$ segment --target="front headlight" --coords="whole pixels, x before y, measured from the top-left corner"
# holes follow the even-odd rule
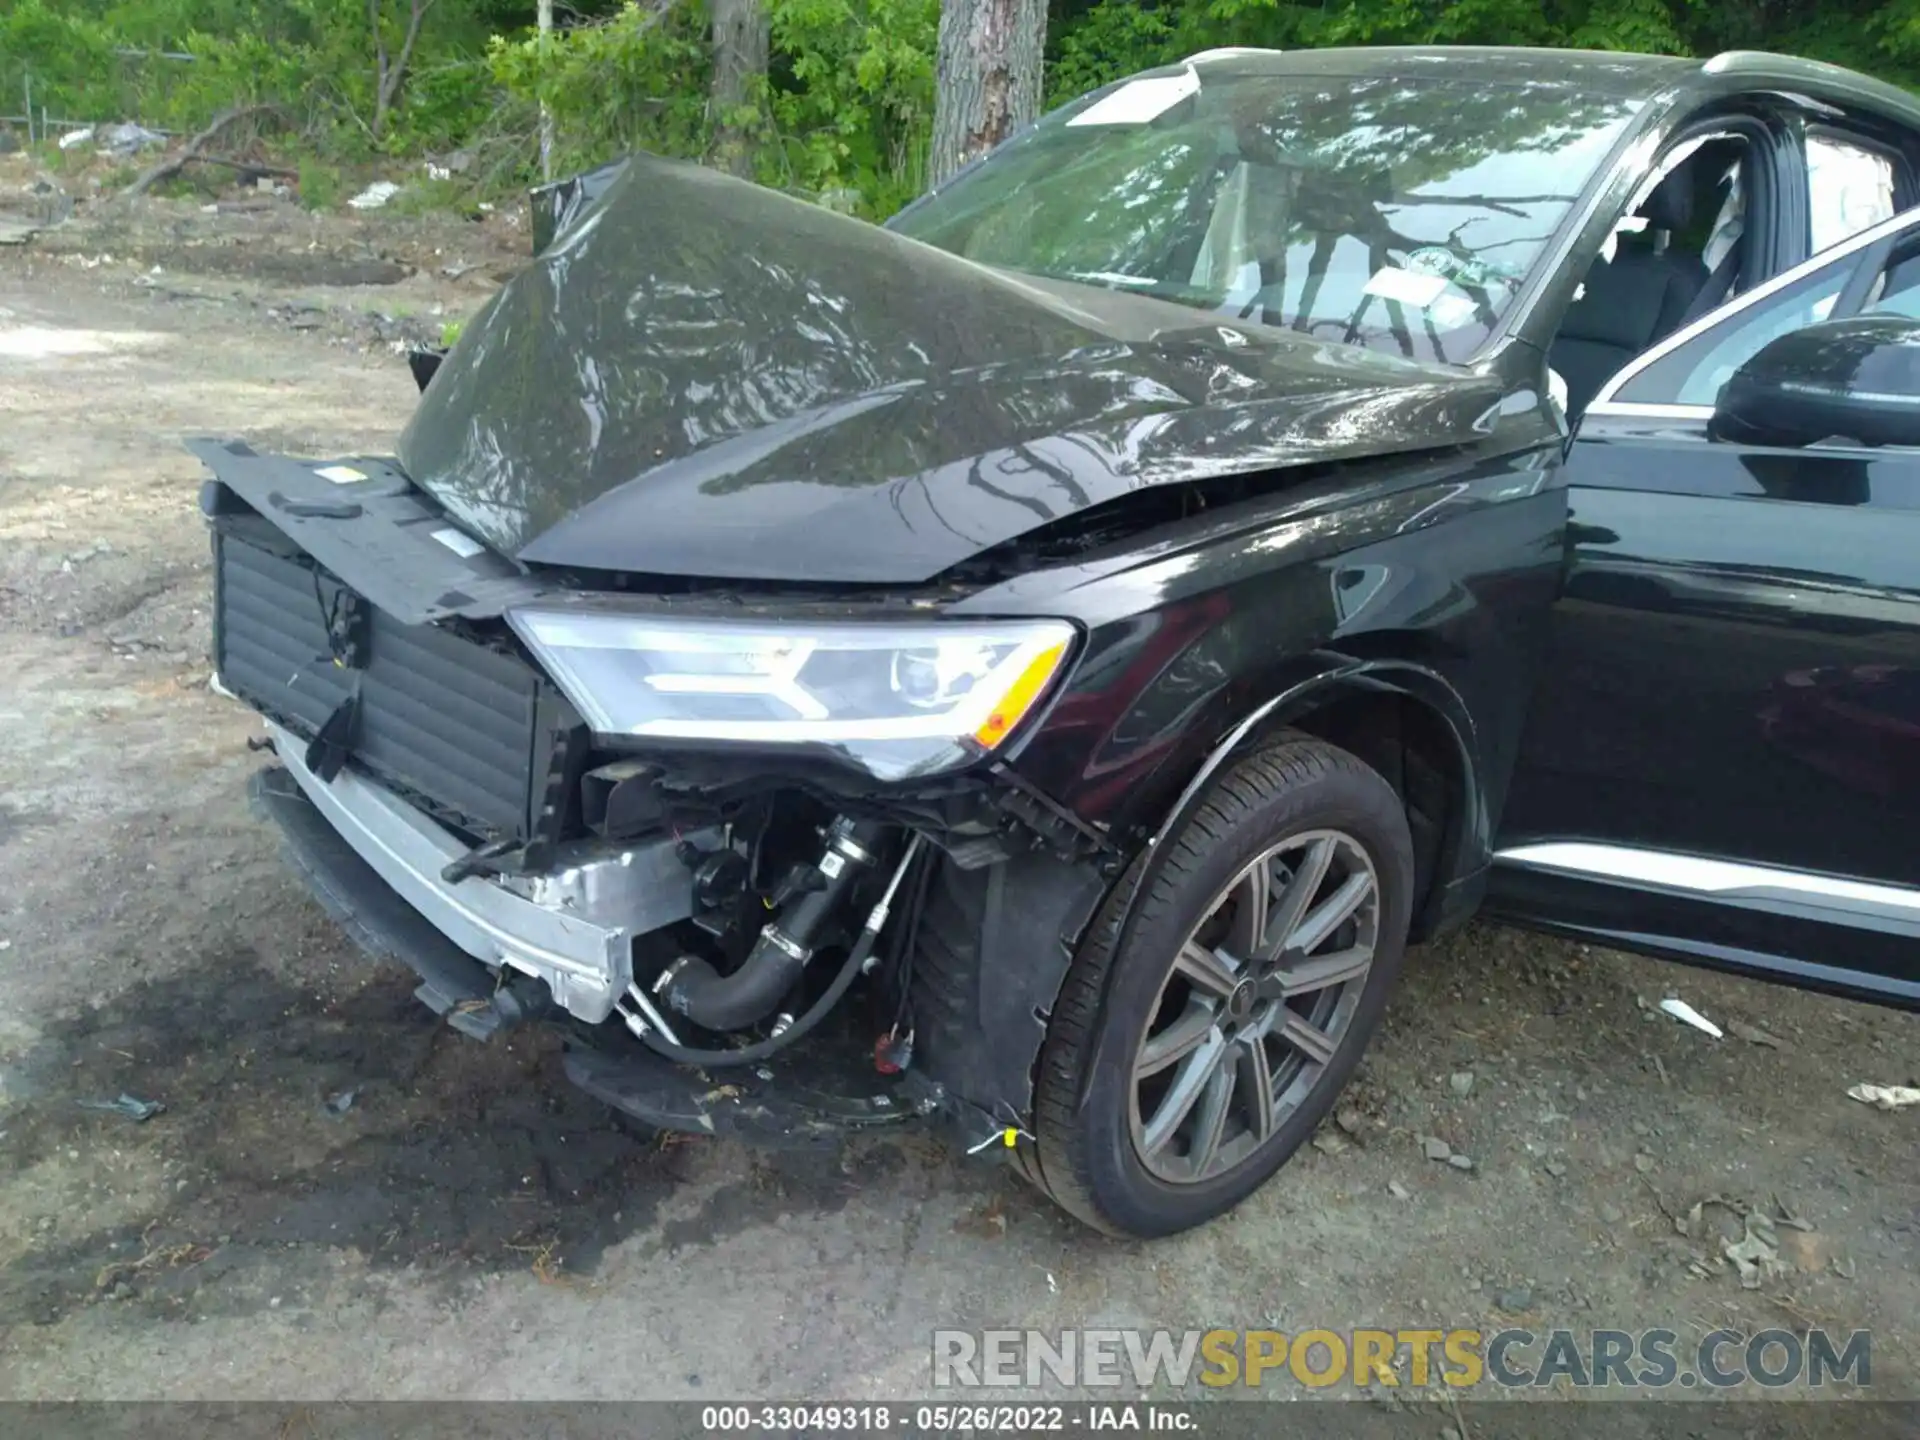
[[[506,617],[596,732],[604,735],[830,747],[884,780],[943,771],[993,750],[1014,730],[1059,670],[1073,640],[1073,627],[1058,621],[969,624],[797,624],[791,627],[669,620],[591,612],[521,609]]]

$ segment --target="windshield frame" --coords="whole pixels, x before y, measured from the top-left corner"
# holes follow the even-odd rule
[[[1485,372],[1513,342],[1545,346],[1531,334],[1541,306],[1571,287],[1564,283],[1570,259],[1576,259],[1589,238],[1597,254],[1600,238],[1613,222],[1599,223],[1609,209],[1623,206],[1642,161],[1650,162],[1676,118],[1688,96],[1676,73],[1637,89],[1612,94],[1636,102],[1617,134],[1543,241],[1533,264],[1522,274],[1513,295],[1478,345],[1456,360],[1413,360],[1447,369]],[[1132,82],[1213,68],[1202,60],[1186,60],[1127,75],[1062,103],[956,170],[947,180],[921,194],[881,223],[890,230],[950,189],[954,184],[1026,140],[1040,127],[1061,122]],[[1346,72],[1370,78],[1420,80],[1434,78],[1413,66],[1383,64]],[[1312,61],[1336,52],[1300,52],[1300,68],[1276,68],[1269,72],[1276,80],[1309,79],[1322,72]],[[1565,88],[1604,94],[1602,87],[1584,87],[1569,79]],[[1419,52],[1422,61],[1442,58],[1443,48]],[[1348,347],[1399,358],[1361,343],[1354,342]],[[989,266],[1007,273],[1016,273],[1003,266]]]

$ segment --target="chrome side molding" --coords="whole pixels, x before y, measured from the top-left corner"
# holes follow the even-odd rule
[[[1920,889],[1845,879],[1817,873],[1594,842],[1546,842],[1499,850],[1493,856],[1494,863],[1559,873],[1576,877],[1737,901],[1767,901],[1911,921],[1920,920]]]

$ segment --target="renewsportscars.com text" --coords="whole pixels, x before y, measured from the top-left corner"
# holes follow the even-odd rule
[[[932,1349],[932,1379],[935,1387],[1148,1387],[1300,1385],[1310,1388],[1445,1384],[1458,1388],[1493,1385],[1510,1389],[1553,1387],[1652,1389],[1871,1385],[1871,1335],[1863,1330],[1834,1336],[1823,1330],[1713,1331],[1688,1344],[1673,1330],[1573,1330],[1363,1329],[1152,1331],[1110,1329],[935,1331]]]

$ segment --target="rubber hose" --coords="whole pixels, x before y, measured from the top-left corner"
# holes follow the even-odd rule
[[[689,955],[678,958],[665,998],[671,1011],[688,1017],[703,1028],[720,1033],[750,1027],[773,1013],[805,968],[806,961],[762,940],[739,970],[723,977],[703,958]]]
[[[837,869],[816,868],[819,886],[794,898],[756,942],[746,960],[733,972],[723,975],[701,957],[683,956],[677,961],[662,997],[668,1008],[708,1030],[723,1032],[747,1028],[771,1016],[802,974],[821,930],[872,860],[856,860],[837,850],[842,838],[870,857],[882,842],[887,828],[877,822],[854,822],[830,841],[825,855],[841,859]],[[775,933],[787,942],[776,943]]]
[[[863,929],[843,966],[822,996],[812,1007],[778,1035],[745,1047],[719,1051],[692,1049],[670,1043],[650,1032],[639,1037],[648,1048],[677,1063],[696,1065],[711,1069],[746,1066],[765,1059],[788,1047],[815,1028],[844,995],[860,972],[873,947],[878,931]]]

